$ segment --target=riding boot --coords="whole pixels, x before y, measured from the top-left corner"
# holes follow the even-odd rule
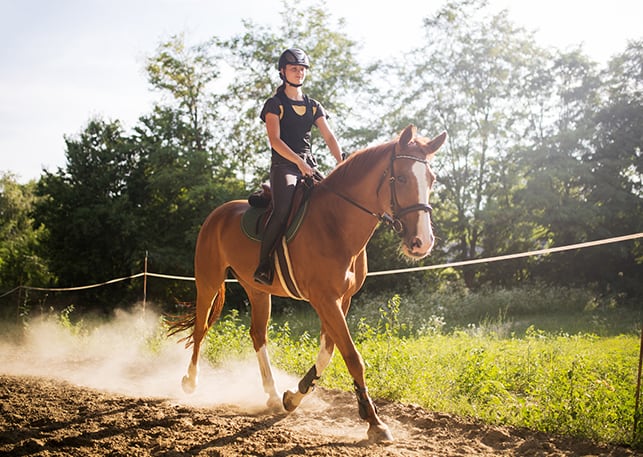
[[[272,263],[272,258],[267,258],[269,259],[261,260],[254,274],[254,281],[266,285],[271,285],[273,280],[274,273],[274,269]]]
[[[271,218],[268,223],[262,239],[259,264],[254,274],[254,280],[259,283],[266,285],[271,285],[273,280],[274,270],[273,253],[277,242],[283,234],[282,225],[280,222]]]

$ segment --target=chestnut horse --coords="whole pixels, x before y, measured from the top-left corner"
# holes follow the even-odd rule
[[[232,272],[246,292],[251,304],[251,334],[269,407],[293,411],[312,389],[331,359],[335,346],[339,350],[353,379],[360,417],[369,423],[368,436],[372,441],[392,441],[390,430],[379,417],[366,388],[364,362],[352,339],[345,319],[353,295],[362,287],[367,273],[366,246],[379,222],[389,223],[400,234],[403,254],[413,259],[421,259],[429,254],[434,243],[429,195],[435,177],[429,166],[429,161],[445,141],[446,131],[432,139],[417,137],[415,126],[409,125],[396,140],[356,152],[334,169],[312,192],[305,217],[295,235],[287,244],[297,289],[316,311],[321,321],[320,350],[313,366],[301,380],[294,392],[286,391],[281,399],[277,392],[266,347],[268,323],[271,311],[271,295],[289,296],[276,275],[272,285],[266,286],[255,282],[252,276],[258,262],[260,243],[246,236],[241,228],[242,216],[249,206],[246,200],[231,201],[215,209],[206,219],[198,236],[195,254],[195,274],[197,293],[195,313],[171,325],[171,333],[192,328],[186,346],[193,345],[192,358],[182,384],[185,392],[193,392],[197,385],[199,350],[204,335],[219,317],[225,300],[225,279],[228,271]]]

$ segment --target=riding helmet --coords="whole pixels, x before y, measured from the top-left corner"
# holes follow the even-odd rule
[[[297,65],[301,65],[309,69],[310,64],[309,59],[305,52],[298,48],[290,48],[283,52],[279,58],[278,69],[280,70],[284,68],[288,64]]]

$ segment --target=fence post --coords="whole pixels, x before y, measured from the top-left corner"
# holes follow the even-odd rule
[[[148,252],[147,249],[145,253],[144,266],[144,271],[143,276],[144,280],[143,295],[143,313],[145,313],[146,307],[147,282],[148,257]]]
[[[637,442],[637,437],[639,414],[640,392],[641,385],[641,381],[643,361],[643,323],[642,321],[641,330],[641,335],[640,348],[638,368],[637,385],[636,389],[634,417],[633,432],[633,444]]]

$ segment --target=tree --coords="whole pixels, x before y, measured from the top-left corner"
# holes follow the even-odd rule
[[[140,152],[140,158],[136,166],[136,179],[130,182],[130,193],[135,192],[140,224],[141,241],[140,252],[149,251],[153,267],[158,271],[171,271],[175,275],[193,275],[193,253],[199,228],[211,210],[226,201],[247,194],[243,182],[223,172],[218,174],[209,154],[204,150],[190,150],[189,143],[192,128],[183,122],[174,110],[157,107],[152,115],[142,117],[132,138]]]
[[[439,184],[436,188],[436,215],[443,239],[450,240],[442,247],[450,259],[459,260],[494,254],[498,251],[521,249],[527,244],[522,237],[506,237],[506,230],[496,236],[491,225],[485,226],[499,214],[498,208],[503,207],[503,227],[510,227],[522,215],[514,206],[512,194],[524,184],[516,155],[525,131],[529,106],[527,86],[547,56],[535,45],[532,36],[508,21],[506,12],[488,13],[486,1],[449,2],[432,17],[425,20],[426,42],[421,48],[413,51],[413,63],[404,65],[400,78],[407,89],[401,100],[398,118],[400,124],[412,121],[433,130],[446,129],[449,134],[448,145],[435,158]],[[480,268],[463,270],[466,284],[473,287]],[[524,227],[520,235],[530,234],[531,227]]]
[[[516,194],[516,201],[525,209],[525,214],[541,228],[538,235],[539,244],[543,247],[567,245],[595,238],[596,210],[587,204],[588,182],[591,170],[583,159],[588,150],[593,127],[586,116],[598,103],[598,89],[600,85],[596,65],[578,50],[566,53],[561,53],[546,67],[548,76],[538,79],[540,97],[536,106],[540,109],[532,112],[530,135],[532,145],[523,149],[519,158],[526,171],[526,186]],[[571,252],[539,260],[532,268],[533,275],[546,281],[568,283],[586,280],[586,276],[580,273],[582,253]]]
[[[141,156],[137,169],[141,212],[146,223],[141,228],[145,249],[149,251],[152,266],[159,271],[172,271],[176,274],[192,275],[194,246],[200,225],[211,210],[225,201],[247,195],[244,183],[237,178],[236,163],[228,158],[226,152],[219,150],[216,144],[218,132],[225,131],[226,126],[222,119],[225,111],[221,96],[216,90],[222,87],[219,68],[221,60],[214,55],[216,38],[201,44],[189,46],[185,43],[185,36],[176,36],[159,46],[156,54],[148,58],[147,68],[150,83],[164,95],[169,95],[164,103],[157,104],[152,114],[142,117],[133,137]],[[191,285],[175,285],[158,294],[170,298],[184,295]]]
[[[643,228],[640,216],[643,196],[643,114],[643,41],[631,42],[623,53],[613,58],[603,75],[603,100],[599,111],[589,113],[591,123],[596,126],[592,140],[592,146],[583,157],[590,167],[592,178],[588,199],[590,203],[602,206],[601,222],[606,234],[633,233]]]
[[[41,241],[45,234],[45,228],[41,225],[35,225],[31,214],[36,200],[35,189],[35,182],[30,182],[24,185],[19,184],[13,175],[8,173],[3,173],[0,177],[0,290],[6,292],[19,286],[46,286],[52,278],[46,259],[41,256],[39,252]],[[18,306],[22,305],[20,296],[18,295]],[[3,301],[11,298],[9,296]]]
[[[159,45],[156,54],[147,59],[146,69],[149,81],[153,88],[170,95],[178,107],[178,111],[189,126],[189,148],[197,150],[205,150],[206,144],[211,138],[210,124],[216,111],[212,109],[208,95],[209,85],[218,78],[220,73],[215,59],[209,54],[210,44],[206,43],[193,46],[186,46],[184,35],[176,35]]]
[[[592,126],[591,146],[582,158],[589,170],[587,202],[596,212],[595,237],[608,237],[643,232],[643,155],[643,70],[643,41],[630,42],[625,51],[613,58],[602,76],[602,103],[599,110],[588,112],[589,121]],[[643,290],[643,271],[642,267],[643,249],[641,242],[612,246],[607,249],[596,249],[587,255],[583,264],[589,266],[586,276],[592,281],[607,283],[613,289],[626,291],[633,297],[639,296]]]
[[[93,119],[77,137],[65,137],[67,165],[55,173],[46,172],[38,183],[37,194],[42,198],[36,203],[35,214],[36,223],[46,226],[48,234],[45,244],[48,258],[59,285],[64,287],[90,284],[132,274],[132,261],[138,246],[138,236],[136,220],[131,217],[134,212],[127,191],[128,180],[136,160],[136,151],[124,136],[119,121],[109,122]],[[108,296],[113,303],[124,296],[124,286],[114,286],[108,291],[96,292]]]

